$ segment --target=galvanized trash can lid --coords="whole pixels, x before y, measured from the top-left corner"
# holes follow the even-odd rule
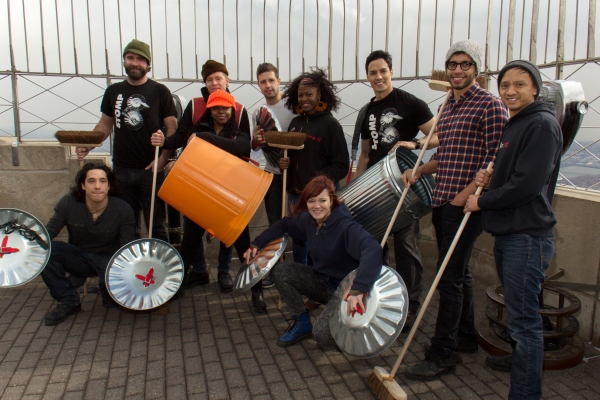
[[[234,281],[234,291],[237,293],[243,293],[252,287],[267,275],[270,270],[277,262],[285,250],[289,238],[285,235],[270,242],[258,251],[255,257],[251,259],[249,264],[244,264],[240,269]]]
[[[45,227],[36,217],[22,210],[7,208],[1,208],[0,213],[0,288],[10,288],[25,284],[36,278],[42,271],[48,262],[51,252],[49,235]]]
[[[154,239],[138,239],[122,247],[111,259],[107,267],[105,276],[107,289],[112,298],[119,304],[124,307],[135,310],[149,310],[162,305],[173,297],[182,284],[184,271],[182,258],[175,248],[162,240]]]
[[[358,270],[353,271],[342,281],[327,305],[330,311],[329,324],[331,333],[336,343],[342,351],[355,358],[368,358],[378,355],[389,347],[399,336],[406,320],[408,309],[408,296],[406,286],[399,274],[393,269],[384,265],[367,297],[363,302],[366,308],[362,315],[357,313],[353,316],[346,316],[347,304],[345,298],[351,287]]]

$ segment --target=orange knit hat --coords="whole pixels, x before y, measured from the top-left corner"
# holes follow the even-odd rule
[[[235,107],[235,100],[233,96],[229,93],[225,91],[221,90],[217,90],[210,94],[206,107],[209,108],[217,106],[230,107]]]

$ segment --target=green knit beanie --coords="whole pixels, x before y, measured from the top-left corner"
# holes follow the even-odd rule
[[[134,38],[130,43],[128,43],[123,52],[123,58],[127,52],[131,52],[146,58],[146,59],[150,65],[151,61],[151,53],[149,45],[144,42],[140,41]]]

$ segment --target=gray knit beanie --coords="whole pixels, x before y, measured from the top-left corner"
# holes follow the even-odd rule
[[[446,62],[448,62],[452,55],[459,52],[467,54],[471,58],[475,64],[475,67],[478,73],[481,72],[482,63],[483,49],[480,44],[472,40],[463,40],[455,43],[451,46],[446,55]]]
[[[519,68],[525,70],[530,76],[533,82],[537,89],[537,93],[535,96],[535,100],[539,96],[543,84],[542,81],[541,73],[536,65],[526,60],[514,60],[505,65],[499,73],[497,81],[498,83],[498,89],[500,89],[500,85],[503,77],[506,72],[511,69],[515,68]]]

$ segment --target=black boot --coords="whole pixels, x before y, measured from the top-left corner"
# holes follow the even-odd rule
[[[186,275],[183,281],[183,285],[186,289],[190,289],[196,286],[201,285],[206,285],[211,281],[207,272],[199,273],[192,270]]]
[[[232,291],[233,289],[233,282],[231,277],[228,272],[218,272],[218,281],[220,288],[221,291],[227,293]]]
[[[263,292],[261,282],[259,282],[251,288],[252,294],[252,300],[255,310],[255,312],[261,314],[266,312],[267,307],[263,297]]]

